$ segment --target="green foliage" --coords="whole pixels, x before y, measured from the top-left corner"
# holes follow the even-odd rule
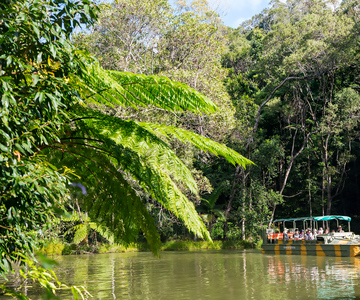
[[[11,271],[14,263],[27,264],[30,272],[21,271],[21,276],[40,283],[45,289],[48,297],[53,296],[56,290],[63,287],[47,268],[37,266],[33,260],[29,259],[38,246],[45,231],[50,227],[54,215],[62,213],[64,204],[68,196],[68,177],[72,170],[65,168],[56,168],[39,152],[54,140],[58,140],[58,132],[64,122],[69,117],[68,111],[74,104],[79,102],[77,93],[68,83],[70,74],[80,74],[81,64],[74,48],[69,42],[73,27],[80,22],[84,25],[91,25],[96,12],[91,2],[86,1],[71,3],[64,1],[21,0],[0,2],[0,27],[1,44],[0,63],[0,206],[1,223],[0,228],[0,274],[4,276]],[[21,299],[27,298],[2,286],[1,288],[8,294]],[[74,295],[77,299],[80,291],[72,286]]]
[[[197,226],[197,230],[193,231],[199,236],[209,237],[201,220],[193,209],[193,205],[186,204],[187,187],[197,199],[198,188],[192,176],[193,170],[188,169],[176,156],[184,145],[193,145],[199,149],[223,156],[232,163],[244,165],[249,162],[225,146],[215,143],[209,138],[172,126],[153,124],[154,120],[161,119],[157,114],[144,114],[141,108],[136,118],[151,120],[152,123],[128,121],[128,112],[123,112],[117,105],[127,105],[136,108],[149,104],[173,111],[178,114],[185,110],[195,113],[202,111],[209,113],[214,111],[214,103],[195,90],[206,91],[199,86],[211,86],[211,91],[205,93],[222,105],[222,98],[226,97],[225,91],[215,97],[214,81],[208,82],[207,74],[196,74],[190,69],[198,70],[206,60],[207,64],[204,73],[211,66],[220,66],[214,58],[219,56],[219,41],[215,36],[216,30],[213,26],[218,20],[208,13],[208,7],[200,3],[194,4],[190,11],[182,11],[172,19],[169,15],[159,16],[159,12],[166,10],[164,2],[159,1],[151,5],[158,6],[158,10],[149,7],[149,1],[127,2],[120,1],[108,7],[103,7],[100,21],[91,35],[78,37],[76,41],[90,45],[89,50],[96,54],[107,54],[99,56],[102,66],[111,65],[107,51],[118,51],[128,55],[128,38],[133,29],[129,28],[128,20],[132,18],[156,31],[167,31],[157,42],[157,52],[150,54],[162,59],[158,63],[147,55],[146,58],[156,66],[150,73],[159,72],[177,80],[188,83],[197,90],[189,88],[179,83],[174,83],[163,77],[148,76],[102,70],[99,66],[91,64],[87,72],[85,84],[79,83],[83,97],[92,97],[97,104],[102,103],[115,105],[113,112],[99,107],[100,112],[82,110],[75,118],[76,132],[87,136],[87,144],[100,152],[103,149],[115,149],[111,152],[114,156],[111,162],[126,173],[125,180],[131,179],[138,193],[145,192],[183,221],[188,228]],[[126,233],[132,238],[125,237],[124,232],[113,224],[116,220],[105,216],[106,212],[102,207],[113,207],[111,199],[116,197],[113,191],[119,189],[115,182],[111,189],[104,188],[111,197],[106,204],[102,203],[96,204],[103,197],[93,196],[84,197],[84,208],[89,211],[96,206],[97,215],[90,215],[92,219],[101,219],[103,225],[118,231],[117,237],[124,243],[130,242],[140,229],[133,225]],[[135,42],[135,47],[146,53],[151,53],[153,34],[149,31],[147,35],[140,33],[140,40]],[[139,70],[141,63],[137,58],[133,57],[125,62],[118,58],[119,70]],[[114,48],[93,48],[96,43],[112,37],[114,31],[124,38],[114,42]],[[84,161],[85,153],[79,153],[74,140],[69,139],[68,144],[73,144],[72,149],[67,149],[69,156],[78,153],[83,157],[76,157],[80,161]],[[169,23],[149,24],[146,20],[153,20],[159,18]],[[140,172],[134,172],[130,165],[130,161],[137,164]],[[212,46],[204,48],[198,39],[208,39],[207,44]],[[144,237],[154,239],[154,227]],[[143,49],[142,39],[149,39],[146,44],[149,48]],[[199,84],[194,86],[191,80],[195,75]],[[201,46],[202,57],[196,56],[194,51],[198,51]],[[221,132],[217,133],[219,126],[213,126],[217,136],[222,136]],[[101,95],[89,90],[89,86],[94,90],[102,90]],[[180,64],[185,71],[173,72],[173,68],[179,70]],[[109,114],[115,113],[116,117],[102,115],[104,111]],[[181,43],[175,37],[184,38],[187,42]],[[230,116],[227,111],[221,113],[224,118]],[[59,150],[64,149],[64,142],[57,146]],[[171,60],[166,58],[171,47]],[[154,177],[156,182],[164,182],[165,185],[154,184]],[[96,80],[91,79],[94,73],[102,76],[95,76]],[[97,143],[93,141],[96,136],[101,142]],[[106,162],[102,159],[101,166],[107,166]],[[213,57],[203,54],[204,49]],[[177,185],[172,184],[172,178],[176,181]],[[192,55],[183,57],[186,52]],[[126,157],[120,151],[126,151]],[[178,144],[172,151],[174,143]],[[182,142],[174,142],[174,138]],[[165,122],[170,117],[165,116]],[[220,129],[226,131],[226,126]],[[193,127],[185,125],[187,129]]]
[[[39,252],[44,255],[49,256],[53,256],[62,255],[65,245],[59,240],[51,240],[49,241],[39,249]]]
[[[153,59],[158,55],[159,37],[163,36],[166,31],[166,21],[169,16],[171,9],[170,4],[165,0],[154,0],[150,1],[142,0],[130,0],[124,1],[120,0],[100,5],[99,20],[92,29],[90,36],[83,32],[73,38],[75,42],[83,43],[99,60],[103,68],[110,70],[123,71],[146,74],[153,74]]]
[[[162,251],[178,251],[176,250],[185,251],[183,250],[189,251],[210,250],[233,249],[246,249],[259,247],[256,244],[249,241],[234,240],[228,241],[216,241],[212,242],[204,241],[184,241],[169,241],[165,243],[162,247]]]
[[[36,238],[48,225],[54,213],[59,213],[67,195],[67,177],[70,172],[65,168],[57,168],[49,163],[39,151],[54,140],[58,139],[58,130],[68,116],[66,110],[78,101],[76,91],[67,84],[69,74],[79,74],[80,66],[75,52],[68,40],[72,31],[71,19],[77,18],[75,23],[91,24],[95,11],[89,1],[78,2],[71,5],[71,10],[65,9],[68,2],[62,1],[20,0],[22,1],[7,1],[0,4],[1,22],[0,26],[1,42],[0,69],[0,93],[1,97],[0,108],[0,214],[5,217],[1,217],[0,238],[0,273],[9,271],[12,262],[21,258],[16,253],[32,252],[36,246]],[[65,7],[59,10],[58,6]]]
[[[226,76],[226,72],[220,65],[221,54],[224,52],[226,39],[222,33],[223,27],[218,16],[209,6],[206,1],[195,1],[188,5],[183,2],[175,6],[175,10],[171,10],[167,1],[156,1],[143,0],[139,1],[119,1],[101,9],[100,19],[90,34],[82,35],[75,38],[77,43],[87,45],[90,52],[96,55],[105,69],[110,69],[116,65],[116,71],[132,71],[136,73],[164,75],[172,80],[180,82],[189,86],[205,95],[217,105],[218,109],[210,116],[200,116],[189,112],[169,114],[165,111],[151,107],[135,111],[116,108],[112,112],[127,119],[130,114],[132,119],[148,122],[158,122],[183,128],[197,132],[219,142],[225,143],[230,129],[234,126],[233,109],[222,83],[222,79]],[[177,154],[190,166],[194,157],[197,153],[192,146],[184,149],[184,145],[172,142]],[[124,56],[119,58],[119,52]]]
[[[101,244],[98,250],[99,253],[118,253],[131,252],[135,252],[139,251],[142,247],[137,244],[132,244],[126,247],[122,245],[116,244]]]
[[[169,137],[173,136],[184,143],[190,143],[201,150],[223,156],[232,163],[244,165],[250,162],[234,151],[203,136],[174,127],[120,119],[104,113],[118,106],[137,108],[143,106],[156,107],[177,113],[188,110],[194,113],[210,113],[215,111],[215,104],[197,91],[181,83],[176,83],[164,77],[139,75],[102,69],[97,62],[84,51],[76,48],[69,40],[75,25],[93,25],[97,8],[89,1],[76,2],[43,0],[10,1],[0,4],[1,23],[0,88],[1,92],[0,115],[0,198],[0,212],[2,216],[0,230],[0,271],[3,275],[11,270],[11,263],[18,261],[24,264],[23,256],[32,254],[37,245],[37,239],[50,225],[55,216],[63,214],[65,206],[70,197],[69,182],[80,182],[86,191],[79,198],[83,210],[87,211],[90,219],[84,224],[78,225],[74,238],[77,243],[86,238],[91,227],[105,234],[111,231],[115,241],[128,245],[143,233],[155,254],[160,247],[159,235],[141,195],[148,195],[184,222],[187,228],[199,237],[210,239],[209,233],[192,204],[178,186],[179,182],[186,186],[197,196],[197,188],[189,170],[178,158],[170,146]],[[45,284],[48,291],[53,294],[55,290]]]
[[[211,236],[214,240],[219,239],[223,240],[225,238],[226,234],[224,226],[225,226],[223,220],[219,220],[214,224],[213,225],[211,231]]]
[[[359,89],[357,82],[359,77],[358,42],[358,19],[354,14],[359,4],[350,1],[337,5],[330,1],[273,1],[270,7],[249,21],[243,23],[238,29],[229,31],[230,44],[228,53],[223,56],[222,64],[231,69],[228,77],[225,81],[227,89],[236,110],[236,117],[246,125],[237,133],[243,140],[234,144],[236,149],[246,148],[248,156],[256,164],[246,172],[239,172],[238,183],[234,179],[234,206],[238,208],[229,221],[236,219],[244,225],[243,230],[256,235],[256,230],[251,229],[256,223],[258,227],[262,218],[257,219],[253,216],[267,216],[270,208],[275,213],[275,207],[279,204],[281,209],[276,211],[282,216],[287,216],[332,213],[332,203],[336,205],[336,210],[343,214],[345,206],[355,206],[356,201],[343,199],[347,183],[352,178],[347,174],[352,169],[355,175],[358,169],[354,154],[358,152],[356,139],[359,113],[358,109]],[[348,209],[346,213],[352,214],[354,210]],[[356,195],[348,190],[346,194]]]

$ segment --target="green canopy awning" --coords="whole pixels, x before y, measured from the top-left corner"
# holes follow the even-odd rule
[[[337,219],[338,220],[351,221],[351,217],[345,216],[334,215],[330,215],[328,216],[324,216],[316,217],[312,218],[316,221],[328,221]]]
[[[297,218],[281,219],[277,219],[273,221],[274,223],[277,222],[291,222],[296,221],[294,222],[300,221],[311,220],[314,218],[308,217],[305,217],[301,218]]]
[[[334,215],[326,215],[328,216],[309,217],[297,218],[281,219],[277,219],[273,221],[274,223],[279,222],[290,222],[305,221],[309,220],[314,221],[323,221],[338,220],[351,221],[351,217],[346,216]]]

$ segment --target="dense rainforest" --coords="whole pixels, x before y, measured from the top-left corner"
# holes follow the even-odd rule
[[[174,9],[167,1],[145,1],[120,1],[102,6],[99,20],[90,32],[77,34],[73,39],[74,43],[85,47],[98,58],[103,68],[136,73],[163,75],[171,79],[185,83],[210,98],[219,108],[215,115],[201,116],[191,113],[171,114],[155,109],[125,110],[115,109],[109,113],[125,119],[130,117],[143,121],[153,120],[191,130],[229,146],[255,163],[245,169],[240,167],[234,168],[223,160],[194,149],[191,145],[172,143],[175,150],[192,171],[200,188],[200,198],[191,198],[214,239],[257,239],[263,222],[279,217],[309,216],[333,214],[356,216],[360,213],[358,185],[358,160],[359,144],[358,123],[360,114],[359,57],[359,4],[355,1],[272,1],[269,7],[235,29],[224,26],[219,15],[204,1],[178,2]],[[186,230],[166,211],[147,197],[149,211],[154,216],[163,240],[187,236]]]
[[[299,0],[272,1],[267,8],[235,29],[224,25],[219,14],[204,0],[171,4],[166,0],[119,0],[95,5],[92,1],[8,0],[1,4],[0,79],[1,83],[0,124],[0,271],[2,275],[10,271],[14,262],[31,266],[34,278],[53,293],[55,289],[42,268],[52,262],[41,256],[42,266],[33,265],[33,253],[49,241],[94,246],[117,243],[127,246],[134,242],[147,242],[155,254],[163,241],[197,239],[258,242],[261,229],[273,218],[337,214],[351,216],[356,221],[352,230],[360,232],[360,192],[359,188],[360,156],[359,118],[360,114],[360,4],[356,1]],[[1,284],[1,289],[10,295],[18,296]],[[73,293],[82,293],[76,287],[72,287]]]

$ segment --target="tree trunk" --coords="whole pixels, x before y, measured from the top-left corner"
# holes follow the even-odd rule
[[[331,177],[329,164],[328,149],[328,144],[330,136],[330,133],[327,134],[323,147],[324,149],[324,162],[326,170],[326,174],[324,174],[327,180],[326,189],[326,193],[327,197],[326,202],[326,215],[330,215],[331,213],[331,204],[332,200],[331,189]]]
[[[241,224],[242,235],[241,238],[244,242],[246,238],[245,233],[245,218],[243,218]]]
[[[323,166],[322,177],[322,203],[321,201],[322,214],[324,217],[325,213],[325,209],[324,205],[325,201],[325,169]]]
[[[227,218],[229,214],[232,207],[232,203],[235,197],[235,196],[237,189],[237,185],[240,179],[241,174],[244,173],[243,170],[239,164],[236,168],[236,169],[233,182],[231,194],[229,200],[226,211],[225,212],[225,217]]]
[[[331,185],[332,179],[331,175],[328,175],[327,190],[327,201],[326,214],[329,215],[331,214],[332,196],[331,189]]]
[[[311,218],[312,216],[312,202],[311,185],[311,172],[310,161],[310,157],[308,153],[308,188],[309,204],[309,213]]]

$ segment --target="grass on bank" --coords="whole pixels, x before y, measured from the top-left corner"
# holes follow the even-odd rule
[[[53,240],[48,243],[40,249],[40,253],[48,256],[80,254],[97,253],[108,253],[141,252],[151,251],[149,247],[146,243],[134,243],[127,247],[116,244],[100,244],[97,246],[89,246],[85,244],[75,245],[77,244],[65,244],[61,241]],[[211,242],[205,241],[179,240],[169,241],[163,243],[160,251],[176,251],[180,250],[185,251],[211,250],[232,249],[246,249],[261,248],[261,242],[241,241],[243,240],[235,241],[215,241]]]

